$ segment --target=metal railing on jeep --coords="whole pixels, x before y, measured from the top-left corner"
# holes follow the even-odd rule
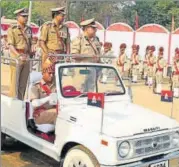
[[[15,64],[16,68],[18,69],[19,67],[19,63],[20,63],[19,59],[8,57],[2,56],[1,59],[1,93],[6,95],[9,96],[9,91],[8,93],[10,86],[10,80],[8,84],[8,79],[10,79],[10,73],[10,68],[9,68],[12,63]],[[50,57],[56,58],[56,63],[75,63],[76,61],[76,59],[85,58],[92,59],[91,63],[92,62],[97,62],[97,60],[104,59],[102,60],[107,59],[111,60],[117,58],[113,56],[95,56],[89,55],[71,54],[49,54],[49,58]],[[27,61],[31,62],[30,63],[30,70],[29,68],[30,74],[32,71],[36,71],[40,72],[41,70],[41,59],[28,59]],[[17,98],[18,92],[17,77],[16,78],[16,84],[15,91],[16,93],[15,98]],[[29,80],[28,78],[27,87],[28,88],[29,86]],[[16,74],[17,74],[18,70],[16,70]],[[16,76],[18,75],[14,75]],[[110,62],[111,64],[111,61]]]

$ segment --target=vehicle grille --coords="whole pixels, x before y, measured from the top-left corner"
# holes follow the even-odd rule
[[[163,134],[163,135],[152,137],[144,139],[139,139],[135,141],[134,142],[134,146],[135,150],[134,151],[134,155],[135,157],[140,156],[144,156],[146,155],[155,153],[167,150],[169,150],[171,146],[170,139],[170,134]]]

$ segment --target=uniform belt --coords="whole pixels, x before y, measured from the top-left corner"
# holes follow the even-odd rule
[[[62,54],[66,52],[63,50],[49,50],[49,54],[50,53]]]
[[[163,69],[159,68],[157,68],[157,71],[162,72],[163,72]]]
[[[155,66],[153,64],[149,64],[150,68],[151,67]]]
[[[17,49],[15,50],[19,53],[25,53],[25,50],[23,49]]]
[[[65,53],[64,50],[55,50],[55,52],[61,54]]]

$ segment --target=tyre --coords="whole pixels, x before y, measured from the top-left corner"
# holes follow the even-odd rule
[[[2,150],[5,144],[6,139],[6,135],[5,134],[1,132],[1,148]]]
[[[97,160],[93,154],[86,148],[80,145],[76,146],[69,150],[65,157],[63,164],[63,167],[100,167],[100,166]]]

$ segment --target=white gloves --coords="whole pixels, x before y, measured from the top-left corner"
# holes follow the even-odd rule
[[[52,105],[56,105],[58,100],[57,99],[57,93],[51,93],[49,97],[49,104]]]
[[[34,99],[32,102],[32,107],[34,108],[39,107],[43,105],[48,102],[49,102],[49,105],[56,105],[57,103],[57,94],[55,93],[51,93],[50,95],[44,98],[38,99]]]

